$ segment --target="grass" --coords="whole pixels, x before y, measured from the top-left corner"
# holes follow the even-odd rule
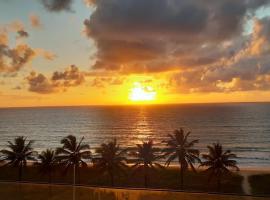
[[[150,188],[161,189],[179,189],[180,181],[179,170],[176,168],[170,168],[166,169],[162,169],[150,172],[149,177],[149,182],[148,184]],[[190,171],[186,171],[184,178],[184,190],[191,191],[216,192],[216,184],[215,180],[212,182],[208,182],[208,176],[204,172],[200,172],[196,173]],[[110,179],[106,174],[102,174],[96,169],[90,167],[80,169],[80,175],[78,176],[77,183],[88,185],[103,186],[110,186]],[[123,187],[144,188],[144,180],[143,173],[139,172],[133,175],[133,171],[129,168],[126,172],[126,174],[116,173],[115,180],[115,187]],[[232,174],[225,177],[222,181],[222,185],[221,192],[228,193],[243,194],[241,185],[242,181],[242,177],[236,174]],[[37,182],[48,182],[48,175],[40,175],[38,168],[34,166],[24,168],[23,175],[23,181]],[[53,175],[52,182],[55,183],[63,183],[72,184],[72,170],[68,171],[68,173],[64,175],[61,169],[59,167]],[[13,181],[17,180],[17,174],[18,176],[17,168],[7,167],[0,167],[0,180],[4,180]]]
[[[255,195],[261,195],[263,196],[270,195],[270,174],[261,174],[259,175],[253,175],[249,177],[249,181],[252,189],[252,194]]]

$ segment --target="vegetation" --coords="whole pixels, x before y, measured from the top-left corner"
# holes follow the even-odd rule
[[[155,170],[154,169],[157,167],[162,168],[162,167],[157,161],[159,160],[160,156],[159,154],[158,156],[159,149],[153,147],[153,142],[151,141],[147,141],[149,142],[145,142],[142,144],[137,144],[137,151],[132,152],[131,154],[134,158],[135,157],[133,168],[135,169],[135,172],[143,170],[144,178],[144,185],[147,189],[148,185],[148,179],[149,169]]]
[[[66,172],[70,167],[73,167],[73,183],[75,186],[76,182],[76,174],[78,171],[78,178],[80,184],[80,177],[79,168],[82,167],[87,167],[87,163],[83,160],[88,159],[92,158],[91,157],[91,153],[89,144],[83,144],[84,137],[81,138],[80,142],[77,142],[76,136],[70,135],[61,140],[62,147],[56,149],[57,158],[60,162],[60,164],[64,166]]]
[[[52,179],[52,174],[56,167],[58,163],[57,160],[55,151],[54,151],[50,149],[45,150],[47,151],[42,151],[40,155],[38,157],[40,161],[41,162],[37,162],[38,167],[39,165],[40,171],[43,175],[44,174],[48,175],[48,182],[51,183]]]
[[[206,173],[201,171],[196,171],[194,164],[196,161],[200,163],[199,151],[193,147],[199,140],[189,140],[190,131],[186,134],[182,128],[169,135],[165,142],[166,146],[162,149],[155,148],[152,141],[145,142],[137,145],[135,150],[130,151],[120,148],[116,140],[102,144],[96,151],[95,156],[91,156],[90,145],[83,143],[84,137],[78,141],[75,136],[69,135],[61,140],[61,146],[55,150],[48,149],[36,157],[32,147],[33,141],[26,142],[26,138],[22,137],[15,138],[14,143],[9,142],[7,146],[9,150],[5,149],[1,151],[1,159],[4,163],[1,168],[0,180],[16,180],[16,169],[12,166],[18,167],[19,180],[21,180],[22,172],[22,168],[25,167],[24,181],[45,181],[52,182],[52,174],[54,174],[54,182],[63,183],[71,183],[76,184],[76,176],[79,172],[77,183],[81,183],[91,185],[130,187],[143,187],[177,189],[179,179],[181,182],[181,190],[185,182],[186,189],[194,191],[214,191],[216,187],[213,183],[206,184],[208,180],[207,176],[216,178],[218,191],[220,191],[220,184],[224,185],[222,192],[238,193],[242,193],[241,183],[242,177],[238,175],[229,173],[229,168],[233,168],[238,169],[236,165],[236,161],[231,159],[237,157],[229,151],[223,152],[221,144],[214,144],[214,146],[208,146],[209,154],[203,156],[203,161],[200,166],[208,167]],[[161,165],[160,159],[167,159],[165,166],[169,166],[173,160],[177,160],[180,167],[180,174],[178,169],[173,167],[166,169]],[[37,160],[37,164],[27,166],[27,160]],[[100,172],[105,173],[109,176],[109,179],[103,176],[100,176]],[[93,166],[87,165],[87,161],[93,161]],[[80,170],[84,174],[80,181]],[[158,168],[164,168],[164,170],[155,170]],[[132,163],[132,168],[127,164]],[[48,176],[39,176],[40,174]]]
[[[199,150],[193,148],[196,143],[198,143],[198,140],[194,140],[190,142],[188,141],[188,137],[191,133],[189,132],[185,134],[183,129],[179,129],[181,130],[175,130],[173,135],[169,133],[169,138],[166,142],[166,148],[164,148],[165,156],[168,156],[168,161],[167,159],[166,165],[169,166],[172,160],[178,159],[178,162],[180,166],[180,173],[181,189],[183,189],[184,181],[184,174],[187,169],[188,169],[189,165],[194,172],[196,171],[196,170],[193,164],[197,161],[201,162],[200,161],[199,156]]]
[[[168,189],[177,190],[179,187],[179,169],[175,167],[170,167],[163,170],[150,170],[148,176],[149,181],[148,184],[148,188],[161,189]],[[216,192],[216,182],[208,182],[208,177],[206,173],[198,170],[196,173],[188,169],[185,173],[185,190],[189,191],[210,192]],[[125,169],[125,173],[122,173],[119,169],[115,172],[116,176],[114,178],[114,186],[118,187],[129,188],[127,187],[136,188],[144,188],[144,173],[139,173],[133,174],[134,170],[130,165]],[[81,178],[80,183],[84,185],[96,186],[100,186],[111,187],[111,180],[106,176],[100,174],[100,170],[92,166],[88,166],[87,168],[81,168]],[[242,178],[240,175],[233,173],[234,174],[229,174],[222,179],[222,188],[221,192],[228,193],[242,194]],[[40,182],[48,182],[48,176],[41,176],[39,167],[34,165],[27,167],[24,172],[24,181],[33,182],[31,183]],[[71,168],[64,175],[61,166],[57,166],[53,174],[53,183],[62,183],[71,185],[73,182],[73,169]],[[17,177],[17,173],[16,169],[9,166],[6,166],[0,169],[0,180],[15,181]]]
[[[35,152],[33,150],[32,145],[34,141],[32,140],[31,140],[27,142],[25,137],[20,136],[15,138],[13,143],[9,141],[7,146],[9,150],[5,149],[1,150],[1,152],[3,156],[1,159],[1,161],[6,161],[6,165],[9,165],[18,168],[18,181],[21,181],[22,179],[23,168],[26,167],[28,159],[29,160],[34,160],[36,159],[32,156]]]
[[[249,182],[251,186],[252,190],[252,194],[255,195],[266,195],[270,196],[270,189],[269,191],[270,185],[270,174],[259,174],[257,175],[253,175],[249,177]]]
[[[207,154],[203,154],[202,156],[205,161],[201,163],[201,166],[208,167],[205,171],[209,173],[209,182],[214,177],[216,178],[217,182],[217,190],[219,193],[221,186],[221,180],[223,176],[229,174],[231,169],[234,169],[238,171],[239,169],[237,166],[237,162],[232,159],[236,158],[236,155],[230,152],[232,151],[228,150],[224,152],[223,149],[222,145],[218,143],[215,144],[212,145],[214,146],[207,146],[209,153]]]
[[[96,151],[99,155],[98,157],[94,159],[94,164],[96,168],[100,171],[104,173],[104,172],[109,174],[111,182],[111,185],[114,186],[114,181],[116,172],[123,172],[126,167],[126,156],[125,158],[126,149],[122,150],[120,148],[115,138],[115,140],[112,141],[108,143],[103,143]]]

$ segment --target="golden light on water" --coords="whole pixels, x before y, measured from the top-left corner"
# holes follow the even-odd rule
[[[137,82],[136,83],[135,81],[134,86],[131,90],[129,95],[129,99],[134,102],[150,102],[156,100],[156,91],[152,88],[154,87],[148,86],[144,86]]]

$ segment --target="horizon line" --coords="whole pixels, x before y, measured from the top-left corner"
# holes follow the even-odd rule
[[[179,105],[183,105],[198,104],[196,105],[203,104],[246,104],[265,103],[270,103],[270,101],[229,101],[227,102],[192,102],[174,103],[149,103],[143,104],[137,103],[139,104],[90,104],[72,105],[49,105],[31,106],[10,106],[4,107],[0,106],[0,109],[7,109],[26,108],[48,108],[67,107],[110,107],[129,106],[162,106]]]

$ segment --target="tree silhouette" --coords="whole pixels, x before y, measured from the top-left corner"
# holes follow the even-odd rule
[[[88,144],[83,144],[84,137],[83,136],[79,142],[78,142],[75,136],[71,135],[69,135],[61,140],[61,144],[64,145],[60,148],[57,148],[56,152],[57,156],[57,158],[64,167],[66,172],[70,167],[73,167],[73,183],[75,186],[76,182],[76,173],[79,173],[79,167],[87,167],[87,163],[85,161],[86,159],[90,159],[91,158],[91,154],[90,147]]]
[[[209,181],[215,176],[217,180],[217,190],[219,193],[221,186],[221,182],[222,176],[230,172],[231,169],[235,169],[235,170],[239,171],[239,168],[237,166],[237,162],[232,159],[236,158],[236,155],[232,153],[231,152],[230,150],[224,151],[222,145],[218,143],[215,143],[211,146],[207,146],[209,153],[207,154],[203,154],[202,156],[205,161],[202,162],[200,166],[208,167],[205,171],[209,173]]]
[[[193,164],[197,161],[200,162],[199,155],[199,150],[195,149],[194,150],[194,145],[199,142],[197,141],[199,140],[194,140],[190,142],[189,143],[188,138],[191,132],[189,132],[185,134],[183,129],[182,128],[178,130],[175,130],[173,134],[169,134],[168,137],[169,137],[167,141],[164,142],[166,142],[166,146],[163,151],[165,152],[164,156],[167,157],[168,155],[168,158],[165,165],[169,166],[172,160],[178,159],[178,162],[180,166],[180,173],[181,189],[183,189],[184,181],[184,174],[187,169],[188,169],[189,165],[193,171],[197,171],[196,170]]]
[[[7,162],[5,165],[13,166],[18,168],[18,181],[21,181],[22,179],[23,168],[27,166],[27,161],[30,160],[34,161],[35,160],[34,155],[37,152],[33,151],[32,145],[34,141],[32,140],[30,140],[27,142],[25,137],[21,136],[15,138],[13,143],[9,141],[7,146],[9,150],[5,149],[1,150],[1,152],[3,156],[1,159],[3,161]]]
[[[131,155],[136,158],[135,159],[134,162],[136,163],[131,167],[135,168],[135,172],[143,169],[144,177],[144,186],[147,187],[148,187],[148,177],[149,169],[154,169],[157,167],[162,168],[162,167],[159,163],[155,162],[160,158],[159,151],[159,149],[153,147],[153,141],[149,140],[151,141],[145,142],[142,143],[144,144],[137,144],[137,148],[136,151],[132,152]]]
[[[117,142],[115,138],[113,141],[107,143],[103,143],[100,147],[96,149],[96,153],[98,154],[98,157],[94,159],[94,163],[95,167],[101,171],[101,172],[106,173],[110,176],[111,181],[111,185],[114,186],[114,181],[115,173],[119,172],[123,172],[126,167],[126,159],[125,155],[126,153],[126,149],[122,150],[121,150],[119,144],[118,146]]]
[[[40,161],[36,164],[40,167],[40,171],[43,175],[44,174],[48,175],[48,182],[51,183],[52,181],[52,174],[55,169],[55,168],[58,163],[56,158],[56,154],[54,150],[48,149],[46,151],[42,151],[40,155],[38,157]]]

